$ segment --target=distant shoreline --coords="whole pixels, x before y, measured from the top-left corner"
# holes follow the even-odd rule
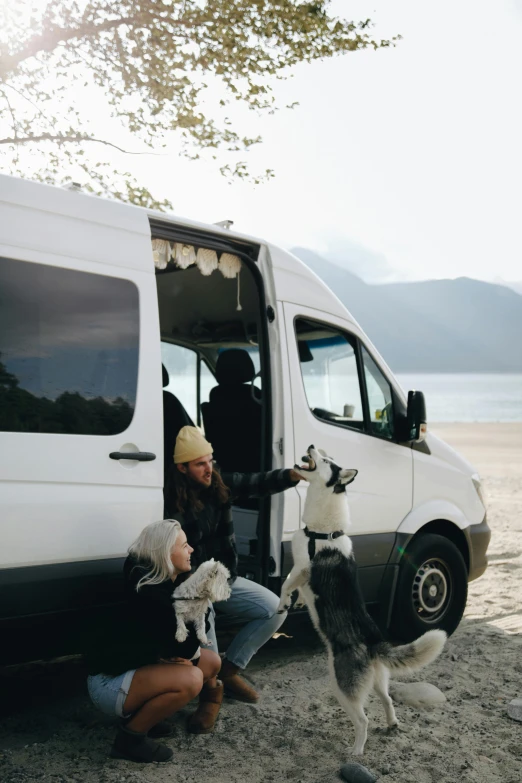
[[[478,376],[491,375],[499,375],[503,376],[505,375],[522,377],[522,372],[518,371],[511,371],[507,370],[503,371],[488,370],[458,371],[430,370],[399,370],[391,369],[395,376],[408,376],[412,375],[427,376],[470,376],[474,375]]]
[[[522,373],[492,373],[396,373],[395,377],[405,393],[412,389],[420,390],[425,394],[428,424],[449,422],[460,423],[511,423],[522,422]]]
[[[476,428],[480,429],[483,436],[487,430],[491,430],[493,434],[500,434],[509,431],[513,433],[514,441],[517,437],[521,439],[515,444],[522,450],[522,421],[507,422],[505,421],[499,422],[489,421],[491,422],[447,421],[433,422],[431,425],[428,420],[428,430],[435,431],[448,429],[453,431],[457,434],[458,431],[463,434]]]
[[[426,376],[471,376],[498,375],[503,376],[505,375],[522,377],[522,372],[518,371],[513,371],[507,370],[503,371],[493,370],[476,370],[468,371],[464,370],[460,371],[438,370],[412,370],[401,370],[391,369],[395,376],[407,376],[411,375]]]

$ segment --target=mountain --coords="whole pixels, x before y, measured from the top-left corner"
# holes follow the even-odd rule
[[[515,281],[508,282],[502,281],[498,281],[499,283],[504,285],[510,288],[516,292],[522,295],[522,281],[515,282]]]
[[[522,372],[522,296],[509,288],[468,278],[416,282],[369,285],[353,274],[307,249],[297,247],[291,251],[311,268],[337,295],[360,324],[394,371],[403,372]]]
[[[392,281],[406,279],[397,270],[393,269],[384,254],[372,250],[345,237],[336,238],[334,237],[328,240],[328,248],[322,255],[327,260],[346,269],[364,281],[371,284],[380,283],[387,283]]]

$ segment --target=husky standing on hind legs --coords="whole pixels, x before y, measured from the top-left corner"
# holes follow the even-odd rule
[[[363,708],[372,687],[383,704],[389,728],[398,726],[393,704],[388,692],[389,671],[411,671],[431,662],[442,652],[447,636],[442,630],[429,631],[412,643],[396,647],[385,641],[379,629],[367,612],[358,581],[351,540],[348,536],[349,510],[345,487],[355,479],[358,471],[341,468],[322,452],[311,445],[305,458],[309,468],[295,467],[309,483],[303,517],[306,527],[296,532],[292,538],[293,567],[282,589],[279,611],[286,611],[290,606],[292,592],[297,589],[308,608],[313,624],[327,647],[330,677],[334,693],[354,724],[355,734],[354,754],[362,755],[366,741],[368,720]]]

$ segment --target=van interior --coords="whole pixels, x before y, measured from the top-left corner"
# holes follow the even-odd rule
[[[163,371],[164,445],[164,464],[166,475],[174,468],[172,459],[176,437],[181,427],[191,423],[200,427],[213,447],[214,457],[222,472],[254,472],[270,468],[270,452],[264,439],[270,403],[264,354],[264,325],[260,314],[264,311],[264,294],[260,273],[242,248],[232,248],[233,253],[214,248],[208,237],[201,238],[198,244],[188,244],[169,232],[165,255],[155,257]],[[269,577],[268,551],[269,543],[269,502],[250,498],[240,498],[234,501],[233,514],[241,575],[262,582]],[[165,239],[165,231],[158,238],[153,229],[153,239]],[[203,254],[203,264],[197,263]]]

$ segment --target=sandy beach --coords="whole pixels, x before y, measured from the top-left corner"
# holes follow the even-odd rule
[[[287,628],[255,658],[247,673],[263,694],[257,706],[225,702],[215,734],[191,737],[184,729],[188,708],[171,719],[177,731],[169,742],[175,751],[174,762],[160,767],[108,759],[115,724],[97,713],[86,696],[81,661],[42,666],[19,672],[1,673],[0,688],[10,679],[10,708],[0,727],[0,779],[6,783],[30,783],[38,781],[97,783],[141,782],[226,783],[293,781],[307,783],[335,782],[340,764],[352,760],[353,727],[329,691],[324,650],[308,626],[296,632]],[[466,615],[438,661],[413,677],[402,677],[401,682],[425,681],[437,686],[447,699],[441,706],[421,710],[401,703],[395,705],[401,729],[388,736],[381,704],[372,695],[367,710],[370,723],[365,755],[359,760],[388,783],[519,783],[522,779],[522,724],[509,718],[506,709],[511,699],[522,696],[522,424],[438,424],[431,428],[472,462],[483,477],[492,537],[486,574],[470,585]],[[19,702],[30,701],[29,706],[13,705],[13,681],[19,691]]]

